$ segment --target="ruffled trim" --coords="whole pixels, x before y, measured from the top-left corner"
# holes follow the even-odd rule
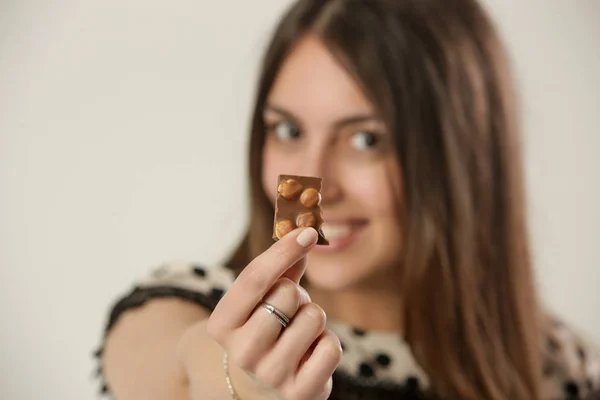
[[[432,400],[434,397],[421,387],[418,380],[413,377],[409,377],[402,383],[387,380],[379,381],[368,381],[351,375],[341,370],[336,370],[333,376],[333,390],[329,400],[388,400],[392,399],[403,400]]]

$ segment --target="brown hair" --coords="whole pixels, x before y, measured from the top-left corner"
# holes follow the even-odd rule
[[[308,33],[315,33],[359,83],[394,133],[404,184],[404,206],[406,210],[402,289],[405,307],[406,338],[439,395],[447,398],[532,400],[539,399],[540,361],[540,322],[533,275],[529,259],[518,129],[505,54],[494,27],[485,12],[475,0],[300,0],[292,7],[279,24],[264,60],[253,117],[250,147],[251,217],[249,232],[229,264],[235,267],[243,266],[270,246],[273,208],[261,186],[261,163],[265,132],[262,114],[267,97],[281,64],[297,42]]]

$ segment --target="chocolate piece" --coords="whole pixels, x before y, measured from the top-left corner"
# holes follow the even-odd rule
[[[324,221],[320,205],[321,197],[322,178],[290,175],[280,175],[278,179],[278,192],[275,207],[275,215],[273,229],[273,239],[277,241],[294,229],[298,227],[312,227],[316,229],[319,235],[317,245],[328,245],[329,243],[323,233],[321,228]]]

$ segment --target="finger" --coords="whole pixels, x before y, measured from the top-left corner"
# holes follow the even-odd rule
[[[256,370],[257,376],[261,376],[271,380],[268,384],[281,384],[287,377],[295,375],[303,355],[307,352],[314,342],[321,334],[325,328],[326,318],[325,314],[319,306],[313,303],[309,303],[301,307],[289,326],[285,329],[276,342],[272,350],[261,360]]]
[[[282,277],[288,278],[294,282],[299,283],[306,270],[307,260],[306,254],[284,273],[283,273]]]
[[[299,285],[288,278],[282,277],[276,281],[271,290],[268,292],[263,301],[265,303],[273,306],[286,315],[291,321],[302,306],[310,302],[310,297],[304,288]],[[275,319],[265,310],[260,316],[269,316],[271,320]],[[257,313],[253,313],[252,318]],[[262,308],[259,304],[258,308]]]
[[[256,258],[244,269],[219,303],[213,312],[213,320],[215,324],[232,329],[242,326],[246,322],[250,315],[275,282],[279,278],[306,254],[316,243],[318,236],[317,232],[312,228],[302,228],[291,232],[285,236]]]
[[[258,362],[271,350],[278,338],[283,327],[279,321],[263,307],[259,304],[245,325],[235,331],[230,347],[230,355],[236,364],[246,370],[253,370]],[[299,308],[310,301],[307,292],[294,282],[286,278],[281,278],[274,285],[272,289],[265,298],[265,303],[272,305],[291,319],[295,316]]]
[[[325,330],[318,338],[311,354],[306,361],[300,368],[296,377],[296,384],[301,398],[310,399],[318,398],[328,386],[330,391],[330,379],[341,361],[342,355],[342,351],[339,339],[332,331]]]

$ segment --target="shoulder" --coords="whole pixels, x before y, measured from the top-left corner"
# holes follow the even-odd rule
[[[552,398],[563,398],[574,399],[585,398],[593,393],[600,396],[600,353],[595,345],[587,338],[583,334],[554,316],[550,316],[545,327],[545,341],[543,351],[543,392]]]
[[[181,300],[194,303],[211,312],[219,301],[235,280],[234,272],[222,265],[208,265],[196,263],[174,262],[162,264],[134,283],[133,288],[127,293],[119,298],[111,308],[106,328],[107,332],[125,311],[139,307],[154,299],[167,298]]]

